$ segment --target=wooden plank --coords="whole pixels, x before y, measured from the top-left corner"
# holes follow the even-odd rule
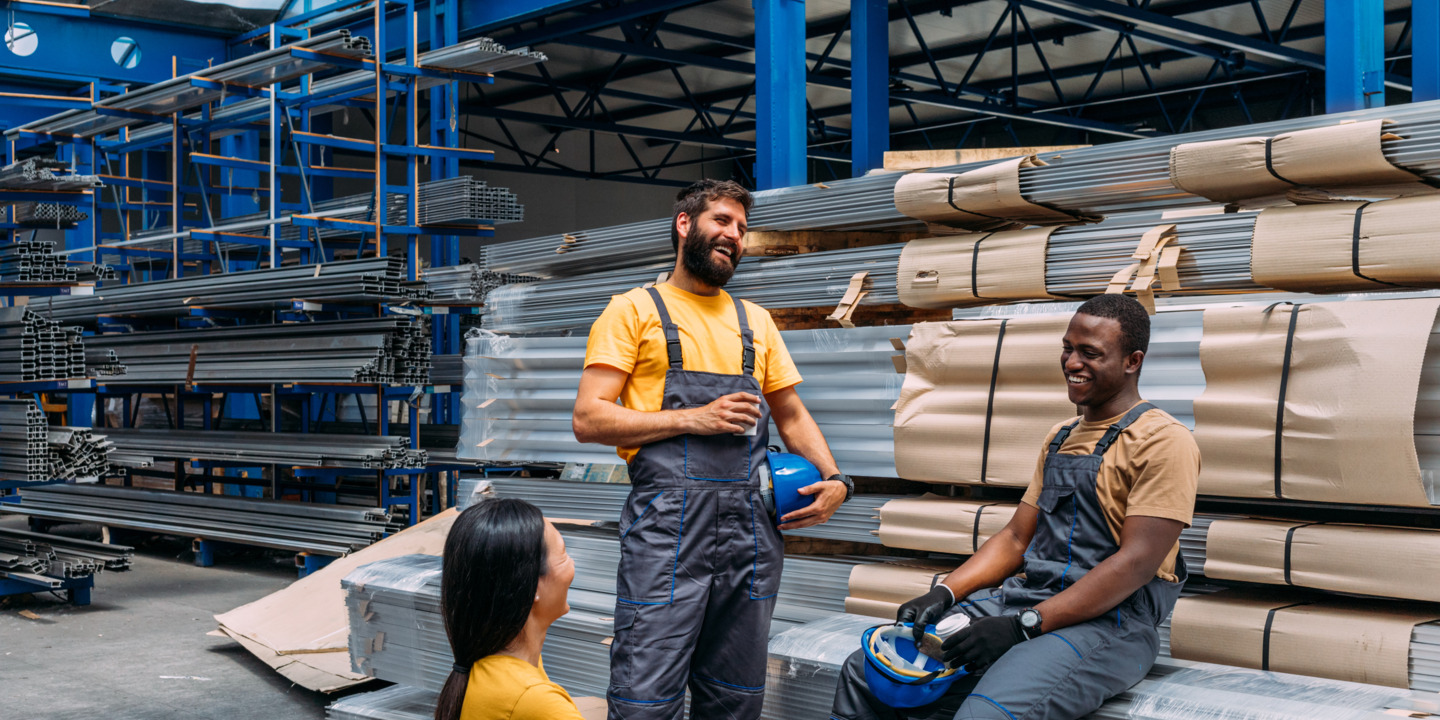
[[[907,171],[980,162],[987,162],[1034,154],[1090,147],[1089,145],[1064,145],[1062,146],[1044,146],[933,150],[889,151],[885,153],[883,169],[887,171]]]

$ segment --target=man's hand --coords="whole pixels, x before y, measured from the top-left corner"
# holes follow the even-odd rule
[[[815,495],[811,505],[787,514],[781,518],[782,524],[778,526],[780,530],[792,530],[816,525],[827,521],[846,499],[848,489],[843,482],[836,480],[825,480],[807,486],[798,490],[801,495]]]
[[[954,668],[967,664],[972,671],[990,666],[1013,646],[1028,639],[1020,624],[1019,615],[979,618],[968,626],[945,640],[941,647],[946,666]]]
[[[760,398],[752,393],[739,392],[723,396],[702,407],[687,410],[689,424],[688,433],[698,435],[715,435],[745,433],[755,426],[761,417]]]
[[[914,623],[914,638],[917,645],[923,636],[927,625],[935,624],[955,602],[955,598],[949,587],[942,583],[934,586],[926,594],[908,601],[900,605],[897,615],[897,624]]]

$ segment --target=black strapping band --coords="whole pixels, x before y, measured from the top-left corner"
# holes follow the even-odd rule
[[[989,233],[978,239],[973,245],[972,250],[971,285],[972,297],[976,299],[985,299],[980,296],[978,292],[978,254],[981,243],[990,237],[994,233]]]
[[[975,552],[978,552],[980,545],[979,541],[981,516],[984,509],[995,505],[999,503],[990,503],[979,506],[976,510],[975,514],[972,532],[972,547]]]
[[[1275,608],[1268,610],[1264,627],[1262,641],[1262,655],[1261,670],[1265,671],[1269,671],[1270,646],[1270,640],[1274,617],[1279,611],[1299,606],[1309,605],[1309,602],[1299,602]]]
[[[1291,578],[1292,572],[1292,544],[1294,535],[1298,529],[1323,523],[1312,522],[1290,527],[1287,531],[1284,547],[1283,560],[1284,583],[1289,586],[1294,585]]]
[[[1292,304],[1290,319],[1288,327],[1281,374],[1277,404],[1275,430],[1273,475],[1274,487],[1274,498],[1282,499],[1283,449],[1284,413],[1293,347],[1299,312],[1301,304]]]
[[[982,449],[982,462],[980,476],[980,483],[985,485],[988,471],[988,452],[990,440],[994,401],[1001,355],[1008,319],[1002,319],[999,329],[989,388]]]
[[[1270,174],[1277,179],[1288,184],[1299,186],[1300,184],[1289,180],[1281,175],[1274,169],[1272,161],[1273,157],[1272,152],[1272,146],[1273,138],[1267,138],[1265,141],[1265,167]]]
[[[1359,278],[1372,282],[1391,287],[1403,287],[1403,286],[1369,277],[1360,271],[1360,251],[1362,220],[1364,209],[1373,203],[1365,201],[1355,210],[1352,234],[1352,273]]]
[[[954,187],[957,176],[950,176],[948,181],[947,204],[957,211],[963,213],[994,220],[1009,223],[1013,223],[1016,221],[1008,219],[962,208],[955,204],[954,199]]]

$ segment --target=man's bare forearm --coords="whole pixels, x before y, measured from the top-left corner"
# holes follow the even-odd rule
[[[577,404],[576,421],[577,437],[581,442],[596,443],[618,447],[638,447],[690,432],[690,419],[693,414],[690,410],[667,410],[648,412],[633,410],[614,403],[601,400],[594,400]]]
[[[1023,556],[1027,543],[1020,543],[1011,528],[1007,527],[983,544],[977,553],[949,575],[943,582],[950,589],[957,600],[961,600],[978,590],[997,587],[1017,572],[1023,564]]]

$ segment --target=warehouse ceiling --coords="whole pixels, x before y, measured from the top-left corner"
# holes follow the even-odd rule
[[[1108,142],[1142,135],[1188,131],[1313,114],[1323,108],[1324,0],[892,0],[889,4],[892,148],[903,149]],[[486,33],[512,46],[533,45],[551,57],[542,67],[501,75],[493,86],[470,94],[471,132],[493,144],[516,168],[553,166],[556,154],[575,162],[574,148],[596,147],[596,155],[573,167],[578,175],[674,184],[692,176],[697,157],[732,160],[742,180],[754,155],[754,14],[750,0],[609,0]],[[849,0],[806,0],[811,173],[816,180],[849,177]],[[1385,0],[1388,102],[1409,101],[1409,1]]]

